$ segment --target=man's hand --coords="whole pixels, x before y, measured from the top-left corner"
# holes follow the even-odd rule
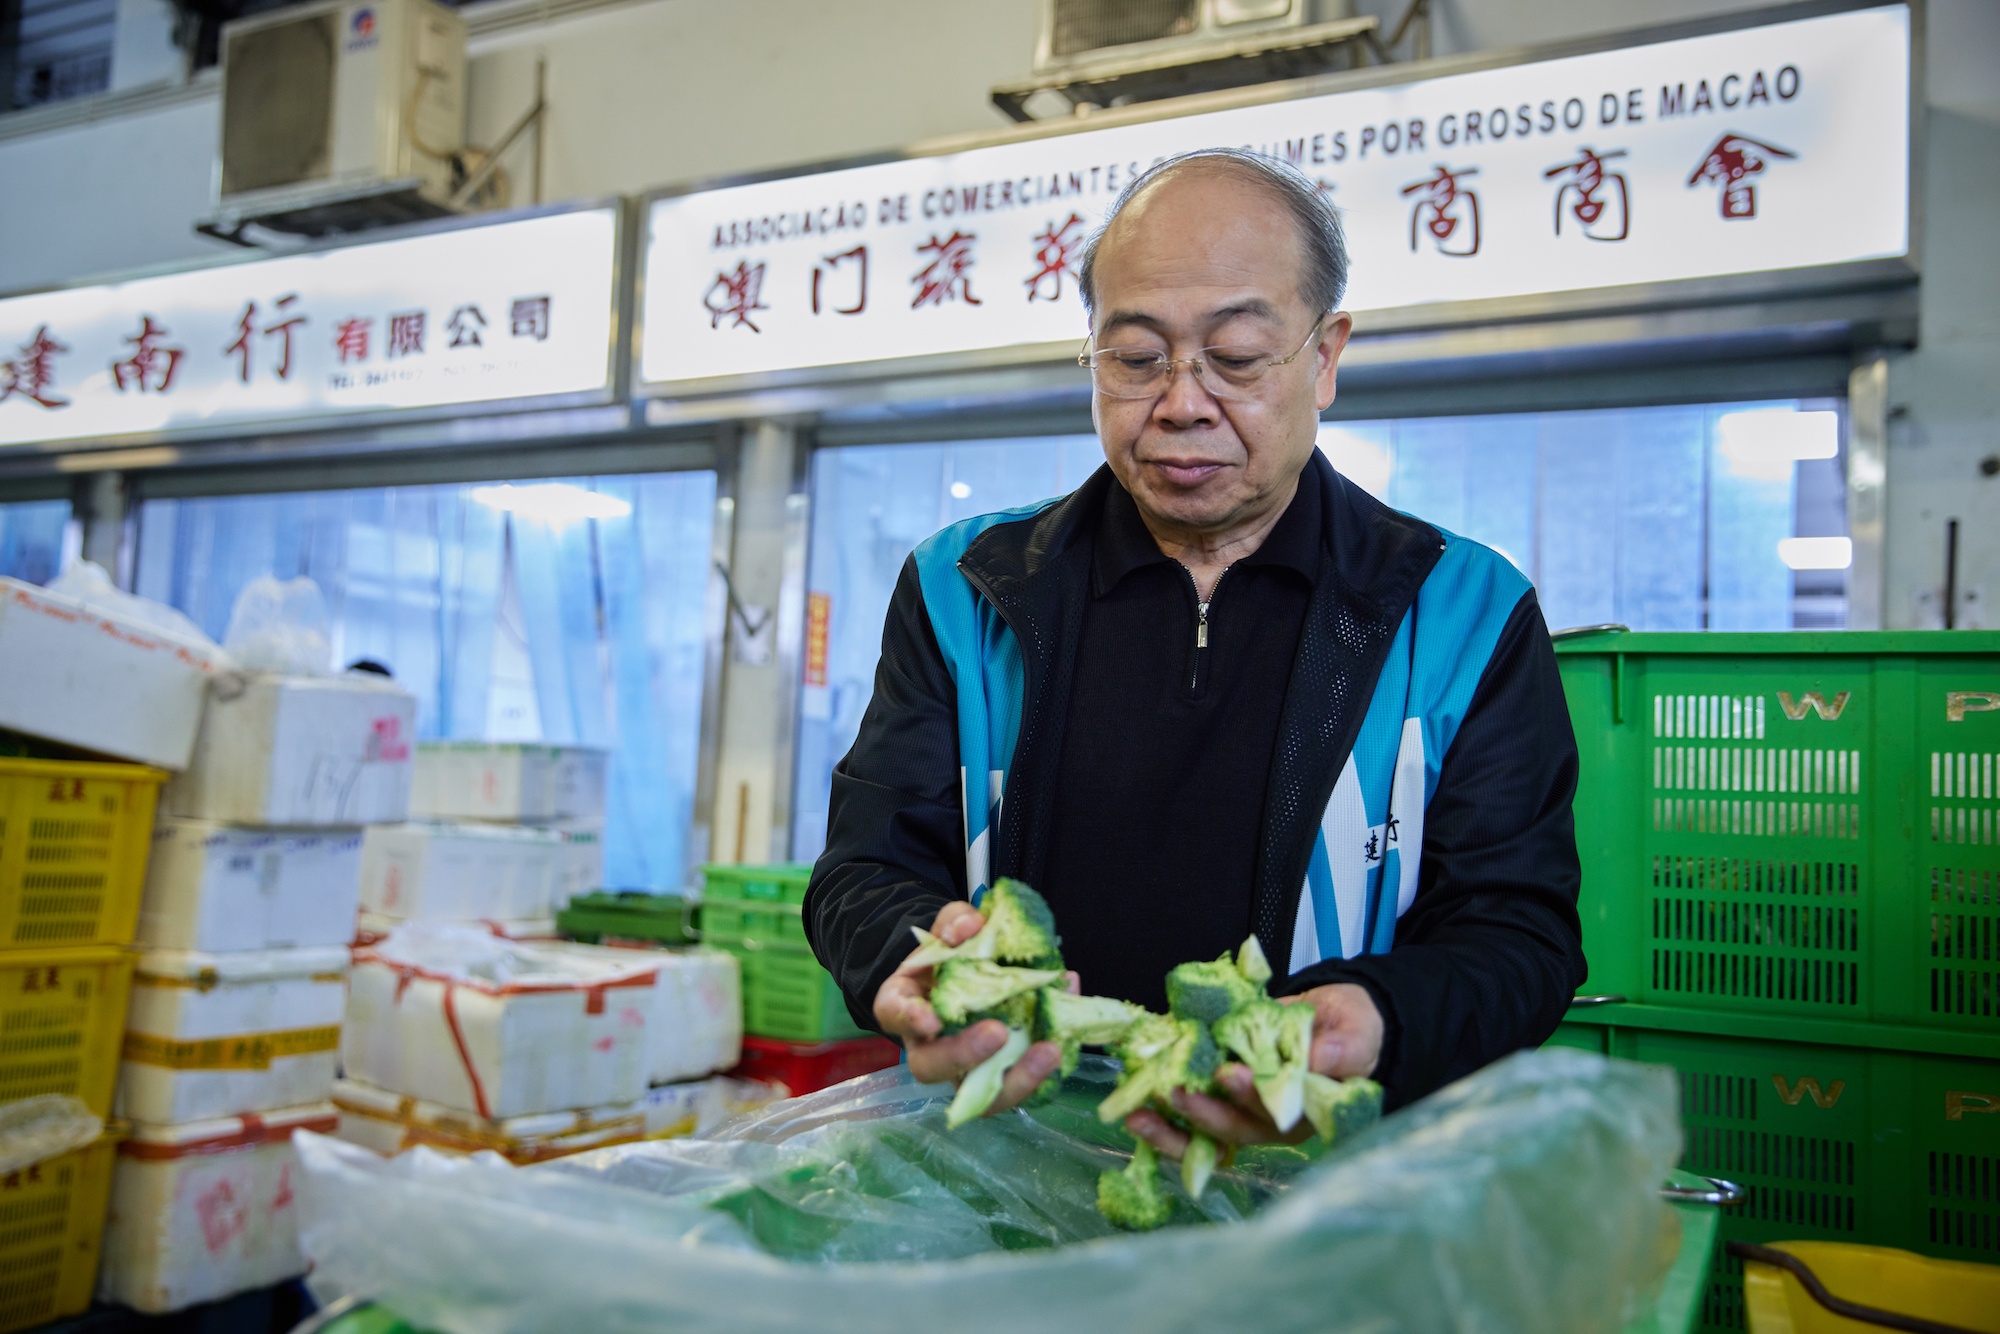
[[[1312,1071],[1341,1079],[1371,1075],[1379,1063],[1385,1024],[1367,989],[1358,984],[1335,983],[1280,999],[1283,1004],[1311,1004],[1316,1012],[1310,1064]],[[1239,1062],[1224,1063],[1215,1076],[1222,1097],[1177,1090],[1172,1098],[1179,1115],[1224,1146],[1303,1142],[1313,1131],[1303,1120],[1288,1133],[1279,1133],[1255,1088],[1251,1071]],[[1178,1159],[1187,1147],[1190,1134],[1153,1110],[1141,1110],[1126,1118],[1126,1129],[1169,1157]]]
[[[873,1007],[874,1017],[884,1032],[903,1041],[912,1075],[922,1083],[957,1082],[1005,1045],[1008,1029],[997,1020],[984,1020],[947,1037],[938,1037],[943,1025],[927,1000],[934,970],[928,967],[913,969],[904,966],[889,977],[878,990]],[[1061,1050],[1054,1042],[1033,1043],[1004,1076],[1001,1092],[987,1111],[988,1116],[1009,1110],[1031,1095],[1061,1065]],[[948,945],[959,945],[982,929],[984,917],[966,901],[954,901],[940,910],[928,929]],[[1066,985],[1073,994],[1080,990],[1076,973],[1066,974]]]

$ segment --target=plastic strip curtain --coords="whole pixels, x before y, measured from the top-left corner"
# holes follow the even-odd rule
[[[142,515],[137,592],[181,608],[219,640],[240,590],[256,575],[312,576],[327,596],[338,668],[363,656],[384,663],[419,698],[419,736],[428,739],[485,739],[488,725],[495,641],[512,543],[512,572],[524,619],[543,741],[604,746],[612,750],[605,835],[607,886],[675,890],[684,883],[697,758],[704,652],[704,613],[715,490],[714,474],[706,472],[572,481],[566,484],[611,495],[633,506],[623,517],[557,521],[475,501],[472,486],[432,486],[146,502]]]
[[[0,575],[39,585],[54,577],[61,564],[64,529],[71,516],[71,506],[67,500],[0,504]]]

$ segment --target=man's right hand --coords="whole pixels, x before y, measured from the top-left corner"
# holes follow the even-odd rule
[[[889,977],[878,990],[872,1011],[883,1032],[902,1041],[912,1075],[921,1083],[957,1082],[1005,1045],[1008,1029],[997,1020],[985,1020],[944,1038],[939,1036],[943,1025],[928,1000],[934,970],[929,967],[911,969],[906,964]],[[1006,1074],[1001,1091],[986,1114],[991,1115],[1010,1109],[1031,1095],[1061,1065],[1061,1051],[1053,1041],[1032,1044]],[[947,945],[959,945],[982,929],[984,917],[966,901],[954,901],[940,910],[928,929]],[[1074,973],[1067,979],[1071,990],[1077,987]]]

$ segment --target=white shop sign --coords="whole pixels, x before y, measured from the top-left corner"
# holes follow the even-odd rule
[[[617,220],[615,208],[562,213],[0,300],[0,445],[173,432],[241,424],[608,392],[611,378]]]
[[[1164,156],[1206,146],[1243,146],[1296,164],[1344,210],[1353,261],[1347,308],[1360,311],[1809,267],[1907,254],[1911,14],[1900,4],[1432,79],[1087,131],[656,199],[649,211],[639,379],[649,384],[1065,340],[1087,332],[1073,267],[1079,247],[1128,181]]]

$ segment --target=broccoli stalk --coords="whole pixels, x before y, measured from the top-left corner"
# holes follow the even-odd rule
[[[1142,1007],[1110,998],[1073,996],[1059,986],[1051,985],[1040,990],[1036,1039],[1057,1042],[1062,1054],[1062,1063],[1052,1082],[1059,1083],[1075,1071],[1083,1045],[1108,1046],[1120,1042],[1134,1025],[1149,1015]]]
[[[1354,1134],[1381,1118],[1383,1091],[1380,1085],[1371,1080],[1360,1078],[1339,1081],[1310,1071],[1305,1077],[1303,1089],[1303,1113],[1325,1143],[1331,1143],[1340,1137]]]
[[[1182,1182],[1191,1200],[1199,1200],[1217,1164],[1219,1150],[1216,1141],[1199,1131],[1191,1131],[1188,1145],[1182,1156]]]
[[[1153,1100],[1170,1109],[1172,1091],[1184,1087],[1200,1092],[1210,1091],[1220,1054],[1206,1028],[1192,1019],[1150,1015],[1133,1026],[1116,1050],[1124,1066],[1118,1086],[1098,1105],[1097,1116],[1104,1123],[1116,1122]]]
[[[1030,1045],[1028,1035],[1020,1029],[1010,1029],[1006,1042],[996,1053],[978,1066],[965,1077],[947,1113],[947,1129],[954,1129],[983,1115],[998,1095],[1006,1072]]]
[[[1252,1073],[1258,1093],[1279,1132],[1288,1132],[1304,1113],[1303,1098],[1310,1057],[1314,1017],[1313,1007],[1304,1004],[1282,1005],[1269,1000],[1253,1002],[1230,1013],[1214,1026],[1217,1039],[1240,1057]]]
[[[1136,1231],[1151,1230],[1164,1224],[1171,1214],[1172,1204],[1160,1188],[1156,1151],[1144,1140],[1137,1143],[1129,1166],[1121,1171],[1106,1171],[1100,1176],[1098,1188],[1098,1207],[1103,1216],[1117,1227]]]
[[[987,960],[951,958],[938,965],[929,1001],[949,1033],[986,1017],[998,1017],[1014,1028],[1029,1028],[1034,1014],[1034,993],[1061,977],[1061,971],[1012,967]]]

